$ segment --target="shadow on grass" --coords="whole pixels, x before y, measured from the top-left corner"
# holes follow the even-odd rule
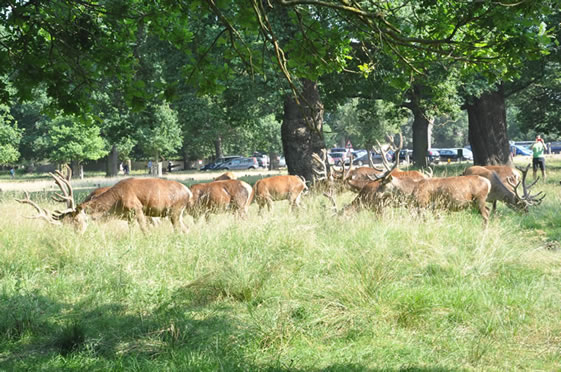
[[[248,371],[421,371],[451,371],[447,369],[411,366],[394,369],[372,369],[359,364],[336,364],[322,368],[304,369],[281,365],[279,361],[272,361],[266,364],[255,364],[251,351],[247,352],[256,337],[241,324],[227,315],[234,310],[223,305],[195,304],[188,298],[176,299],[184,294],[184,290],[151,312],[131,313],[122,304],[112,303],[92,306],[90,299],[74,305],[57,302],[36,293],[12,296],[0,296],[0,370],[26,370],[80,368],[107,370],[112,369],[159,370],[157,369]]]
[[[199,312],[168,304],[151,312],[138,314],[128,311],[122,304],[110,303],[91,307],[91,300],[74,305],[58,302],[34,293],[9,297],[0,295],[0,370],[36,370],[46,366],[53,368],[64,366],[70,360],[89,359],[88,367],[112,369],[116,364],[125,369],[133,365],[142,369],[157,369],[159,365],[182,364],[182,369],[205,370],[259,370],[243,357],[244,336],[224,311]]]

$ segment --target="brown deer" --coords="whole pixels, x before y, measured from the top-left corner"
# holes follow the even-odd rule
[[[485,204],[488,195],[491,189],[491,182],[485,178],[476,175],[445,178],[428,178],[416,179],[408,177],[393,176],[392,172],[397,166],[399,160],[396,159],[395,163],[381,175],[377,175],[374,182],[380,185],[373,185],[366,189],[363,195],[359,194],[361,201],[373,204],[375,210],[380,211],[383,206],[389,202],[401,201],[412,202],[419,208],[426,208],[432,205],[451,210],[463,209],[475,204],[482,216],[485,224],[487,224],[489,214]]]
[[[254,199],[259,206],[259,215],[262,211],[262,208],[266,205],[269,211],[271,210],[273,201],[284,200],[288,200],[293,211],[299,207],[302,192],[307,189],[305,182],[302,178],[292,175],[280,175],[266,178],[259,180],[254,184],[253,191]]]
[[[87,228],[87,218],[97,219],[104,216],[111,215],[126,218],[131,222],[136,219],[142,231],[146,233],[146,216],[153,217],[169,217],[175,229],[187,232],[187,229],[182,220],[183,211],[190,204],[192,193],[188,188],[179,182],[154,178],[131,178],[123,180],[99,195],[74,207],[73,192],[69,182],[63,182],[59,177],[55,177],[55,181],[61,189],[64,195],[57,194],[57,201],[67,201],[67,209],[63,211],[57,211],[53,213],[43,210],[43,214],[35,205],[34,207],[39,213],[38,218],[42,218],[54,224],[59,224],[63,220],[70,219],[81,233]],[[33,205],[28,197],[24,200],[18,201]]]
[[[394,151],[396,161],[399,162],[399,154],[403,146],[403,138],[400,132],[399,136],[400,138],[399,146],[395,144],[391,136],[387,136],[390,143],[387,151],[383,147],[378,141],[378,148],[374,148],[374,151],[381,154],[382,158],[382,164],[384,168],[375,168],[370,151],[369,158],[370,167],[361,167],[353,169],[352,157],[348,170],[343,163],[343,169],[341,173],[334,172],[335,179],[339,179],[352,191],[360,193],[363,187],[370,183],[376,176],[384,173],[385,169],[394,168],[391,172],[392,176],[401,178],[422,179],[432,177],[432,169],[429,168],[431,174],[426,174],[422,172],[413,170],[411,171],[402,171],[396,167],[392,167],[388,160],[388,151],[390,149]]]
[[[113,186],[107,186],[105,187],[100,187],[96,189],[95,189],[82,201],[85,202],[89,201],[92,199],[97,197],[102,194],[106,191],[110,189]]]
[[[524,169],[519,168],[515,169],[508,166],[505,165],[501,166],[471,166],[464,171],[463,175],[478,175],[488,179],[491,182],[492,188],[487,198],[487,202],[492,202],[494,212],[496,209],[497,201],[502,201],[509,207],[516,210],[527,212],[530,206],[535,205],[539,205],[545,196],[540,192],[534,195],[529,193],[531,187],[535,185],[537,180],[528,186],[526,184],[526,178],[529,166]],[[521,197],[516,190],[521,183],[524,191]],[[521,179],[519,170],[523,174]]]
[[[187,211],[195,220],[203,213],[208,221],[210,214],[228,210],[238,214],[241,217],[246,217],[249,206],[252,200],[252,189],[250,185],[245,182],[238,180],[223,180],[197,184],[191,186],[191,190],[193,194],[192,200]]]
[[[227,180],[233,180],[237,179],[236,175],[234,173],[230,172],[225,172],[225,173],[214,179],[214,181]]]

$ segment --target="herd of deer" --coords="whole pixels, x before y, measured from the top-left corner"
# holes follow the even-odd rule
[[[387,153],[379,143],[377,152],[382,153],[383,169],[376,168],[370,157],[370,166],[353,169],[351,159],[349,168],[343,168],[342,172],[336,172],[326,166],[326,152],[322,158],[315,153],[314,158],[320,169],[315,172],[322,181],[329,185],[329,192],[323,193],[331,202],[336,212],[341,214],[364,207],[370,208],[379,213],[383,207],[389,204],[403,204],[421,209],[433,207],[455,210],[476,206],[487,224],[489,216],[489,211],[486,206],[486,202],[493,202],[493,212],[496,208],[497,200],[516,210],[527,211],[531,205],[539,205],[545,196],[542,192],[532,195],[529,190],[537,183],[538,179],[526,186],[526,181],[529,165],[524,169],[519,168],[515,169],[507,165],[487,166],[472,166],[466,169],[462,176],[448,177],[432,177],[432,169],[430,174],[417,171],[402,171],[398,169],[399,157],[395,157],[393,164],[389,164]],[[337,183],[358,193],[355,199],[348,205],[338,212],[333,192]],[[397,155],[402,147],[402,139],[400,134],[400,143],[397,147],[390,138],[390,147]],[[522,196],[518,190],[522,184]]]
[[[270,211],[273,200],[288,200],[293,209],[298,207],[302,193],[307,187],[303,179],[297,176],[283,175],[266,178],[257,181],[253,188],[245,182],[237,179],[233,173],[228,172],[211,182],[192,185],[190,188],[176,181],[156,178],[130,178],[122,180],[111,187],[96,188],[82,203],[76,205],[72,186],[61,172],[50,173],[61,191],[53,196],[54,201],[66,203],[66,209],[50,211],[31,200],[27,192],[25,199],[15,199],[19,202],[33,206],[38,213],[30,218],[42,219],[54,225],[61,225],[65,223],[72,223],[80,233],[86,230],[88,218],[94,220],[110,216],[125,218],[132,222],[136,220],[143,232],[147,232],[147,216],[151,223],[157,223],[158,218],[169,217],[174,229],[184,232],[188,230],[183,221],[182,217],[185,211],[196,219],[203,215],[208,219],[210,214],[228,210],[245,217],[251,202],[255,200],[259,206],[259,214],[266,205]]]
[[[26,193],[26,198],[16,201],[33,206],[38,214],[30,218],[39,218],[56,225],[72,223],[80,233],[85,231],[88,219],[97,219],[109,216],[115,216],[138,222],[143,232],[147,232],[147,220],[156,224],[159,218],[168,217],[176,230],[188,232],[182,218],[185,211],[195,219],[203,215],[208,219],[210,214],[228,210],[242,217],[246,217],[250,203],[254,201],[258,204],[260,215],[265,205],[270,210],[274,200],[288,200],[293,210],[299,206],[302,193],[307,189],[305,181],[298,176],[288,175],[274,176],[258,180],[253,187],[228,172],[211,182],[193,185],[189,188],[179,182],[156,178],[130,178],[122,180],[113,186],[95,189],[82,203],[76,205],[71,184],[59,171],[51,174],[62,193],[56,193],[53,200],[66,203],[66,209],[50,211],[33,202]],[[325,193],[339,214],[366,207],[379,212],[386,205],[404,204],[424,208],[436,206],[452,210],[462,209],[476,204],[486,224],[490,215],[485,202],[492,202],[495,210],[498,200],[517,210],[527,211],[530,206],[540,204],[545,195],[541,193],[530,195],[530,189],[538,180],[526,186],[527,167],[519,172],[508,166],[471,166],[460,177],[433,178],[431,174],[414,171],[402,171],[398,169],[399,157],[391,165],[387,160],[387,154],[380,145],[379,150],[382,154],[384,169],[376,168],[370,160],[370,167],[352,168],[352,158],[349,167],[339,172],[330,169],[326,162],[327,154],[323,152],[323,159],[315,153],[313,158],[317,164],[317,182],[325,184],[330,191]],[[338,212],[333,190],[347,188],[358,193],[355,200]],[[393,146],[397,154],[402,149],[401,139],[399,147]],[[518,191],[522,184],[522,196]]]

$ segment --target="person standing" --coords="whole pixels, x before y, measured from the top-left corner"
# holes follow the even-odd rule
[[[151,174],[152,172],[152,160],[149,160],[147,166],[148,170],[148,174]]]
[[[545,145],[543,140],[540,135],[537,135],[535,143],[531,147],[533,154],[533,159],[532,163],[533,167],[533,175],[534,179],[536,178],[537,168],[539,167],[541,171],[544,182],[546,178],[545,171],[545,160],[544,156],[545,150]]]

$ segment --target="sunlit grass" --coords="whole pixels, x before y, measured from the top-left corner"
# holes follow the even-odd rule
[[[227,215],[212,216],[210,223],[186,219],[191,229],[188,235],[175,234],[167,220],[144,237],[138,227],[119,221],[91,224],[84,235],[77,235],[70,226],[59,227],[24,218],[33,211],[4,196],[0,208],[0,288],[0,370],[119,369],[156,370],[378,370],[422,369],[433,370],[556,370],[561,368],[559,345],[561,341],[561,278],[559,202],[560,171],[552,167],[548,183],[536,186],[549,194],[542,205],[521,216],[502,205],[485,230],[476,211],[423,213],[420,217],[404,208],[386,210],[381,218],[366,210],[347,217],[333,216],[324,197],[310,193],[304,199],[304,208],[294,216],[285,202],[275,203],[274,210],[259,217],[254,204],[246,221]],[[35,194],[34,199],[51,208],[55,206],[47,197]],[[337,197],[340,205],[350,201],[354,195],[348,193]]]

